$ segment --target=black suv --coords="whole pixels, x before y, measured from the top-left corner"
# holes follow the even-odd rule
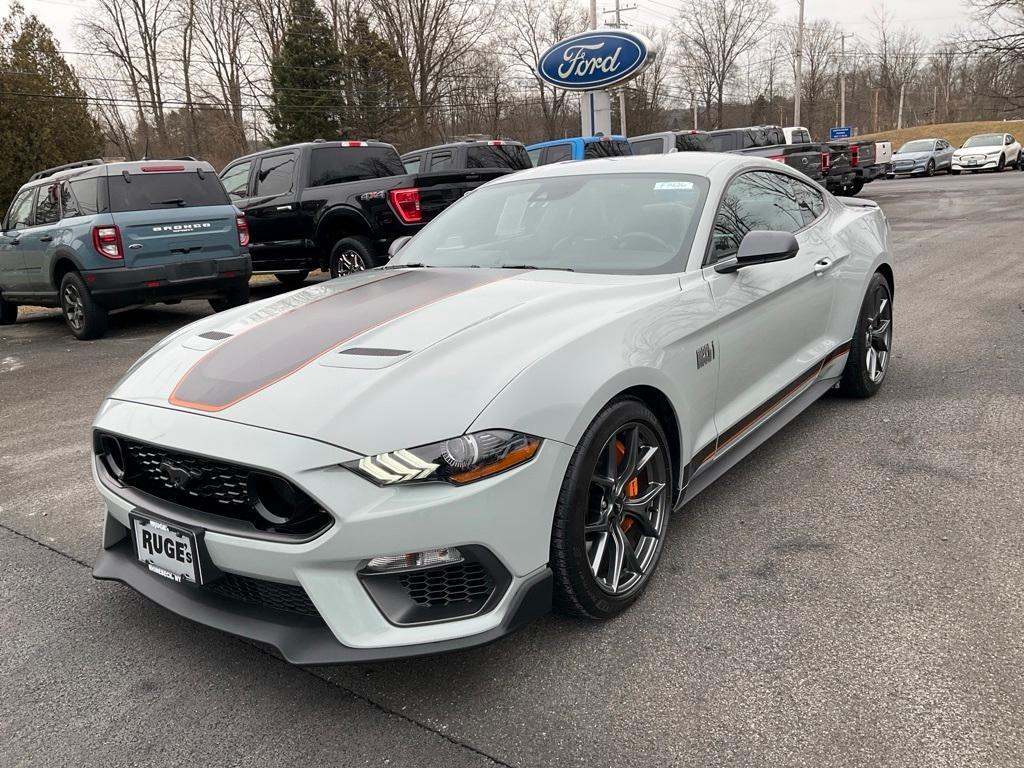
[[[480,140],[474,139],[448,143],[405,153],[400,157],[407,173],[461,169],[493,168],[514,171],[530,169],[532,165],[524,145],[518,141],[498,140]]]

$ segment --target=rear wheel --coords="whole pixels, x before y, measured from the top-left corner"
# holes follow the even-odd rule
[[[227,290],[219,297],[210,299],[209,303],[211,307],[216,313],[249,303],[250,297],[250,287],[248,281],[240,285],[235,286]]]
[[[644,591],[660,559],[672,503],[672,467],[666,436],[656,416],[640,401],[628,398],[613,401],[595,418],[582,437],[569,464],[556,507],[551,540],[550,563],[554,576],[556,605],[565,612],[592,619],[609,619],[633,603]]]
[[[283,285],[287,287],[298,287],[306,280],[309,274],[309,270],[305,270],[299,272],[275,273],[275,278]]]
[[[329,261],[329,268],[332,279],[333,278],[372,268],[376,265],[371,244],[368,239],[361,237],[347,237],[338,241],[332,249]]]
[[[62,312],[66,323],[74,336],[80,340],[87,340],[99,338],[105,335],[107,330],[108,316],[106,308],[97,304],[89,292],[81,276],[72,270],[63,276],[60,286],[60,299]]]
[[[876,272],[868,287],[857,322],[848,359],[839,384],[839,389],[842,394],[850,397],[867,398],[877,393],[883,383],[891,353],[893,325],[892,290],[884,276]]]
[[[8,325],[13,324],[17,321],[18,305],[6,300],[0,294],[0,325]]]

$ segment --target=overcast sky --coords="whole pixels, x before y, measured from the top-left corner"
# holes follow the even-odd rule
[[[895,21],[911,25],[929,41],[934,41],[953,29],[960,22],[963,0],[890,0],[884,5]],[[53,29],[63,48],[67,50],[89,50],[75,35],[75,25],[82,15],[92,4],[92,0],[23,0],[26,9],[35,14]],[[837,22],[846,30],[864,40],[873,39],[872,8],[880,7],[881,3],[844,0],[805,0],[805,19],[827,18]],[[634,26],[650,24],[659,26],[667,24],[679,6],[678,0],[624,0],[623,5],[637,5],[638,9],[624,14],[623,20]],[[797,17],[798,0],[776,0],[777,12],[780,20]],[[13,0],[0,0],[0,10],[5,16]],[[612,7],[612,0],[598,0],[599,9]]]

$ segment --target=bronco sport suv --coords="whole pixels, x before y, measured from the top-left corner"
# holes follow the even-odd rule
[[[69,328],[78,339],[100,338],[106,331],[108,310],[159,302],[174,303],[185,298],[207,298],[217,311],[248,302],[251,264],[248,252],[248,228],[244,217],[231,203],[214,169],[208,163],[191,160],[116,162],[89,160],[36,173],[17,193],[0,230],[0,324],[15,323],[19,305],[60,307]]]

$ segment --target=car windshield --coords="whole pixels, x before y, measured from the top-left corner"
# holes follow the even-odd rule
[[[932,151],[934,147],[934,142],[929,140],[919,140],[905,143],[898,151],[900,153],[905,153],[928,152]]]
[[[996,134],[985,134],[970,137],[964,144],[964,147],[1000,146],[1004,143],[1002,135]]]
[[[418,265],[429,267],[519,267],[616,274],[653,274],[682,271],[708,191],[708,180],[700,176],[659,174],[600,174],[540,178],[485,186],[462,199],[429,224],[393,259],[389,266]]]

